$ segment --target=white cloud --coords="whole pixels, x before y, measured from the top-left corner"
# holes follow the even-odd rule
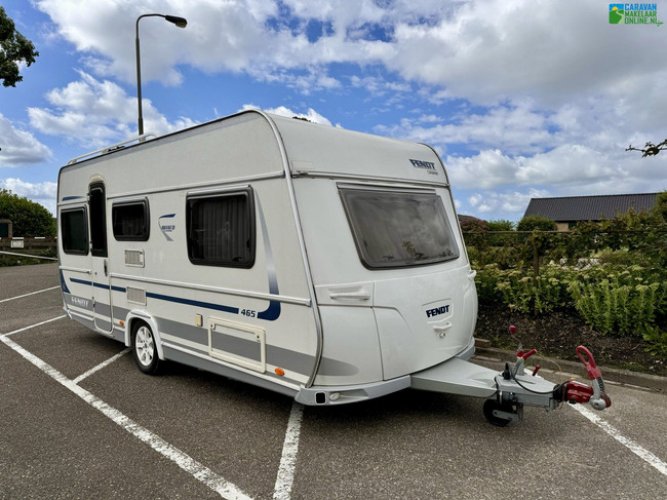
[[[291,118],[295,117],[304,118],[311,122],[325,125],[332,126],[331,121],[313,109],[309,107],[306,113],[302,113],[296,112],[291,109],[284,106],[279,106],[274,108],[264,109],[263,111],[285,117]],[[251,104],[247,104],[242,107],[242,110],[257,109],[261,108]]]
[[[363,76],[353,75],[348,78],[350,83],[353,88],[360,88],[365,90],[375,98],[389,96],[385,100],[386,105],[396,104],[403,97],[412,90],[412,86],[407,82],[398,81],[377,76]]]
[[[492,189],[501,190],[522,186],[536,188],[543,186],[561,195],[642,192],[652,192],[667,188],[667,179],[665,175],[667,159],[658,157],[641,159],[639,155],[633,156],[625,152],[601,151],[582,145],[570,144],[557,147],[547,152],[529,156],[511,156],[504,154],[499,150],[483,150],[477,155],[469,157],[448,156],[445,161],[453,186],[464,189]]]
[[[50,91],[45,98],[54,108],[28,108],[31,125],[44,134],[63,136],[90,147],[106,145],[112,142],[125,139],[136,133],[136,98],[127,95],[120,86],[107,80],[101,81],[84,72],[79,72],[81,79],[61,88]],[[145,132],[160,135],[193,125],[196,123],[188,118],[182,118],[170,123],[165,116],[158,112],[149,100],[144,99],[143,104]]]
[[[279,69],[252,71],[253,77],[260,81],[279,84],[296,90],[305,95],[317,90],[326,90],[337,89],[342,86],[339,80],[328,75],[326,67],[321,66],[317,67],[307,67],[304,71],[299,71]]]
[[[519,218],[525,210],[531,198],[538,197],[544,197],[550,195],[547,190],[530,189],[525,191],[515,190],[507,192],[489,191],[476,191],[467,197],[468,206],[488,220],[493,220],[502,219],[508,217],[512,219]]]
[[[432,85],[435,100],[457,97],[489,105],[530,97],[542,108],[549,108],[602,93],[610,106],[624,107],[646,123],[664,123],[667,108],[642,112],[642,106],[659,100],[667,90],[667,69],[654,62],[662,60],[663,37],[661,29],[626,29],[606,23],[607,5],[587,0],[572,5],[546,0],[391,1],[387,0],[243,0],[220,2],[209,0],[110,0],[103,2],[81,2],[77,0],[37,0],[37,6],[51,17],[61,35],[85,55],[85,61],[97,74],[135,81],[134,32],[136,16],[148,12],[166,12],[188,17],[188,27],[182,31],[160,19],[150,18],[141,21],[143,79],[158,79],[168,84],[179,84],[182,78],[177,65],[186,64],[207,72],[244,71],[261,80],[286,80],[305,92],[336,87],[341,83],[326,73],[328,63],[380,64],[405,79]],[[311,22],[322,23],[321,36],[309,39]]]
[[[4,179],[0,179],[0,188],[7,189],[20,196],[26,197],[43,205],[53,213],[55,214],[57,190],[57,183],[48,181],[46,182],[33,183],[22,180],[18,178],[8,178]]]
[[[5,167],[16,167],[22,165],[39,163],[49,159],[52,155],[50,149],[35,138],[33,134],[27,131],[19,129],[13,125],[11,121],[6,118],[0,113],[0,168]]]
[[[461,188],[491,188],[515,183],[515,173],[517,169],[517,160],[505,155],[498,149],[481,151],[478,156],[468,157],[453,157],[449,156],[445,158],[445,163],[452,185]]]
[[[592,89],[610,91],[624,85],[630,77],[639,77],[644,84],[665,74],[665,69],[651,62],[660,59],[662,35],[656,30],[617,30],[606,22],[607,4],[589,1],[566,4],[545,0],[487,0],[461,3],[453,15],[442,17],[433,25],[398,23],[395,32],[396,57],[386,62],[388,66],[408,78],[447,87],[450,96],[462,97],[481,103],[494,103],[529,95],[543,103],[562,103],[573,96],[589,93]]]
[[[414,120],[404,118],[399,125],[376,127],[377,132],[444,147],[453,144],[463,144],[479,149],[490,146],[500,148],[509,153],[531,153],[540,152],[555,145],[556,137],[548,129],[550,122],[547,116],[534,110],[527,104],[519,104],[511,106],[498,106],[486,109],[484,113],[467,114],[462,113],[450,118],[450,123],[436,123],[444,120],[433,115],[423,115]]]
[[[323,38],[313,43],[309,42],[305,32],[306,20],[301,21],[299,29],[293,30],[279,20],[279,4],[273,1],[247,0],[231,2],[215,2],[208,0],[161,0],[89,2],[83,3],[76,0],[39,0],[36,5],[51,17],[63,37],[86,55],[85,62],[90,69],[103,76],[114,76],[133,83],[135,77],[135,21],[139,15],[148,12],[168,12],[188,18],[188,27],[181,31],[160,19],[149,18],[140,21],[142,76],[145,81],[157,79],[167,84],[178,84],[183,79],[176,65],[187,64],[206,72],[233,71],[245,71],[258,78],[280,77],[283,70],[315,68],[315,73],[321,73],[322,65],[332,62],[373,62],[388,56],[393,51],[385,43],[363,40],[349,41],[345,35],[353,14],[358,11],[364,20],[368,12],[374,10],[369,2],[360,2],[359,6],[350,3],[335,12],[351,11],[337,22],[337,35]],[[312,82],[327,89],[337,85],[333,78],[312,78]],[[300,84],[309,83],[301,78]]]

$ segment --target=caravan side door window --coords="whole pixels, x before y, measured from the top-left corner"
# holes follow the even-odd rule
[[[192,264],[244,268],[250,268],[254,265],[255,255],[255,219],[253,193],[251,188],[215,194],[187,196],[187,235],[188,255]]]
[[[90,221],[91,247],[91,252],[93,256],[100,257],[107,257],[106,224],[105,195],[105,191],[104,184],[100,183],[90,184],[89,193]]]

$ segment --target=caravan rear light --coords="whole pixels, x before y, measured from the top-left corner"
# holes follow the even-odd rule
[[[282,377],[283,376],[285,375],[285,371],[281,368],[278,367],[274,369],[275,374]]]

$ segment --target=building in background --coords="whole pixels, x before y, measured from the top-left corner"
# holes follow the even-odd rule
[[[596,222],[611,219],[632,210],[636,212],[644,212],[652,210],[657,204],[658,193],[644,193],[640,194],[629,194],[560,197],[546,198],[532,198],[529,203],[524,216],[534,215],[545,216],[555,221],[559,231],[567,231],[579,222],[586,221]]]

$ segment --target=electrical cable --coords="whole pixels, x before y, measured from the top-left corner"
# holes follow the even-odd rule
[[[553,390],[544,392],[532,390],[520,383],[515,374],[510,370],[511,379],[519,385],[523,389],[531,393],[541,395],[545,395],[552,394],[556,391],[562,388],[563,384],[556,384]]]

